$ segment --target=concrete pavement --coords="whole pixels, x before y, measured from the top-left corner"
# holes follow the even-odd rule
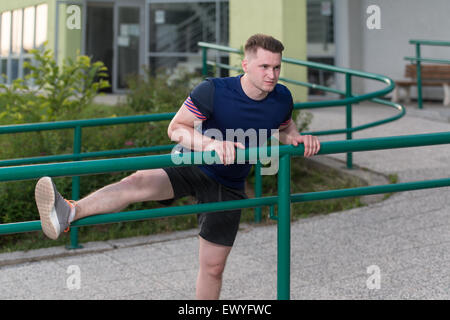
[[[351,210],[305,219],[292,223],[291,232],[291,299],[450,299],[450,197],[448,188],[396,193],[387,200]],[[86,248],[69,252],[63,248],[56,248],[4,254],[0,254],[0,273],[0,299],[194,299],[197,268],[197,229],[181,232],[140,238],[83,244]],[[242,225],[226,267],[221,299],[276,299],[276,244],[277,234],[275,225],[267,226]],[[450,177],[450,146],[439,146],[354,153],[354,163],[384,175],[397,174],[401,182]],[[405,117],[395,122],[354,134],[356,138],[450,131],[450,109],[441,106],[425,105],[424,111],[409,107]],[[345,127],[344,112],[341,108],[315,109],[311,131]],[[354,106],[354,124],[361,124],[391,115],[394,111],[386,107],[365,104]],[[344,171],[343,154],[328,157],[339,161]],[[343,139],[342,135],[320,138],[324,140]]]

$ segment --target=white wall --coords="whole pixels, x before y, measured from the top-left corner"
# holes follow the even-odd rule
[[[337,25],[344,20],[348,13],[348,24],[354,29],[346,33],[341,33],[336,40],[343,40],[340,42],[336,41],[336,63],[344,63],[346,59],[341,57],[346,55],[349,49],[353,50],[349,57],[348,65],[341,65],[389,76],[394,80],[403,79],[405,65],[410,62],[404,60],[404,56],[415,56],[415,46],[408,43],[410,39],[450,40],[450,0],[444,0],[351,0],[336,0],[336,32],[342,30],[342,25]],[[381,30],[369,30],[366,25],[366,21],[369,16],[366,12],[368,5],[378,5],[381,10]],[[450,47],[437,47],[423,46],[422,51],[422,57],[428,57],[450,59]],[[365,92],[373,91],[382,87],[373,81],[358,81],[356,88]],[[425,88],[424,93],[425,97],[436,94],[442,96],[441,89]]]
[[[335,65],[340,67],[360,70],[363,69],[361,50],[362,37],[361,24],[361,0],[334,0],[334,23],[335,55]],[[336,80],[337,88],[345,92],[345,80],[343,76],[337,73]],[[361,91],[361,83],[357,81],[354,81],[353,89],[357,91]]]

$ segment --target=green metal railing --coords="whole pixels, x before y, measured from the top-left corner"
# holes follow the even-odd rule
[[[410,40],[409,43],[415,45],[416,51],[415,49],[416,55],[415,57],[405,57],[404,59],[416,64],[416,70],[417,76],[416,74],[417,84],[417,92],[418,108],[421,109],[423,108],[422,90],[422,86],[421,69],[422,62],[428,62],[440,64],[450,64],[450,60],[446,59],[424,58],[421,57],[421,46],[446,46],[450,47],[450,41],[426,40]]]
[[[344,73],[346,77],[346,83],[347,87],[345,92],[334,89],[285,78],[281,78],[282,81],[336,93],[347,97],[345,99],[328,101],[297,103],[293,106],[297,109],[316,108],[339,106],[346,105],[346,128],[315,132],[304,132],[303,134],[323,135],[328,134],[346,134],[347,139],[352,139],[353,132],[384,124],[399,119],[405,114],[405,110],[401,105],[376,98],[388,92],[394,88],[391,80],[383,76],[318,63],[308,62],[283,57],[284,62],[301,66],[305,66],[330,71]],[[171,120],[176,113],[167,113],[138,116],[133,116],[99,119],[92,119],[16,125],[0,126],[0,134],[5,134],[51,130],[74,129],[73,154],[34,157],[19,159],[0,160],[0,166],[22,165],[60,161],[81,160],[89,158],[119,156],[171,150],[175,145],[156,146],[82,153],[82,128],[154,121]],[[357,103],[366,99],[376,103],[395,108],[399,113],[389,118],[357,126],[352,126],[352,104]],[[382,90],[360,96],[353,96],[351,89],[351,76],[358,76],[385,82],[389,86]],[[207,74],[207,64],[215,64],[207,60],[207,50],[212,49],[235,53],[241,53],[237,49],[205,43],[198,43],[203,51],[203,73]],[[262,180],[261,171],[262,165],[258,162],[255,166],[255,196],[262,196]],[[80,189],[79,177],[72,177],[72,200],[79,200]],[[71,233],[71,245],[67,248],[79,248],[77,228],[72,228]],[[262,218],[262,208],[255,208],[255,222],[260,222]],[[347,153],[347,167],[352,168],[352,153]],[[218,64],[219,67],[234,69],[228,65]]]
[[[345,76],[345,91],[340,90],[306,82],[280,77],[280,81],[333,93],[338,94],[344,99],[309,102],[294,103],[294,109],[307,109],[331,107],[346,106],[346,127],[342,129],[336,129],[323,131],[309,132],[302,132],[302,134],[324,135],[339,134],[345,134],[347,140],[352,140],[354,132],[385,124],[396,120],[404,116],[406,111],[402,105],[378,98],[394,90],[395,84],[391,79],[385,76],[351,69],[343,68],[325,64],[306,61],[283,57],[282,62],[289,64],[344,74]],[[393,108],[397,111],[397,115],[384,119],[357,126],[353,126],[353,112],[352,105],[362,101],[370,101],[374,103]],[[230,47],[202,42],[197,43],[202,50],[202,59],[203,65],[202,70],[203,76],[207,76],[209,71],[208,66],[241,72],[241,68],[208,60],[208,50],[213,50],[242,55],[242,51]],[[386,87],[377,91],[361,95],[355,95],[352,89],[352,81],[353,77],[358,77],[378,81],[386,84]],[[257,163],[255,167],[255,181],[254,190],[257,197],[262,196],[262,189],[261,164]],[[353,155],[349,151],[346,162],[347,168],[351,169],[353,165]],[[260,208],[255,208],[255,221],[260,222],[262,217],[262,213]]]
[[[277,297],[284,300],[290,298],[290,222],[291,216],[290,207],[291,203],[322,200],[345,197],[406,191],[450,186],[450,178],[420,181],[396,184],[314,192],[301,194],[290,194],[290,165],[292,156],[302,156],[304,152],[303,144],[297,147],[289,146],[277,146],[280,159],[278,177],[278,196],[256,197],[251,199],[152,209],[97,215],[84,218],[73,222],[73,227],[173,216],[234,209],[267,206],[274,212],[274,206],[278,206],[277,223],[278,240],[277,247]],[[165,167],[176,166],[172,160],[172,154],[100,160],[77,161],[62,163],[42,164],[0,168],[0,181],[14,181],[40,178],[42,176],[73,176],[132,170],[151,169]],[[367,151],[446,144],[450,144],[450,132],[352,140],[343,141],[323,142],[319,154],[326,154]],[[7,234],[42,230],[40,220],[5,224],[0,225],[0,234]],[[262,154],[266,154],[270,157],[272,149],[265,153],[256,148],[237,151],[237,158],[253,159]],[[215,156],[214,152],[190,153],[191,160]],[[268,160],[259,158],[258,160]]]

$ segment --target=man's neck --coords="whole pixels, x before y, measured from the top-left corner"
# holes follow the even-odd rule
[[[263,91],[255,87],[249,80],[246,76],[246,74],[245,74],[240,78],[241,86],[245,94],[250,98],[254,100],[263,100],[268,94],[268,92]]]

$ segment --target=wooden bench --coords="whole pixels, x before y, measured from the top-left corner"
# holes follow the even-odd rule
[[[445,106],[450,105],[450,65],[433,65],[421,64],[421,72],[422,86],[442,86],[444,91],[444,100],[443,102]],[[410,64],[406,65],[405,72],[405,77],[412,80],[405,80],[395,81],[396,86],[393,92],[392,101],[398,102],[400,98],[399,94],[400,88],[405,89],[406,93],[406,101],[410,103],[410,90],[411,86],[417,86],[417,79],[416,64]]]

